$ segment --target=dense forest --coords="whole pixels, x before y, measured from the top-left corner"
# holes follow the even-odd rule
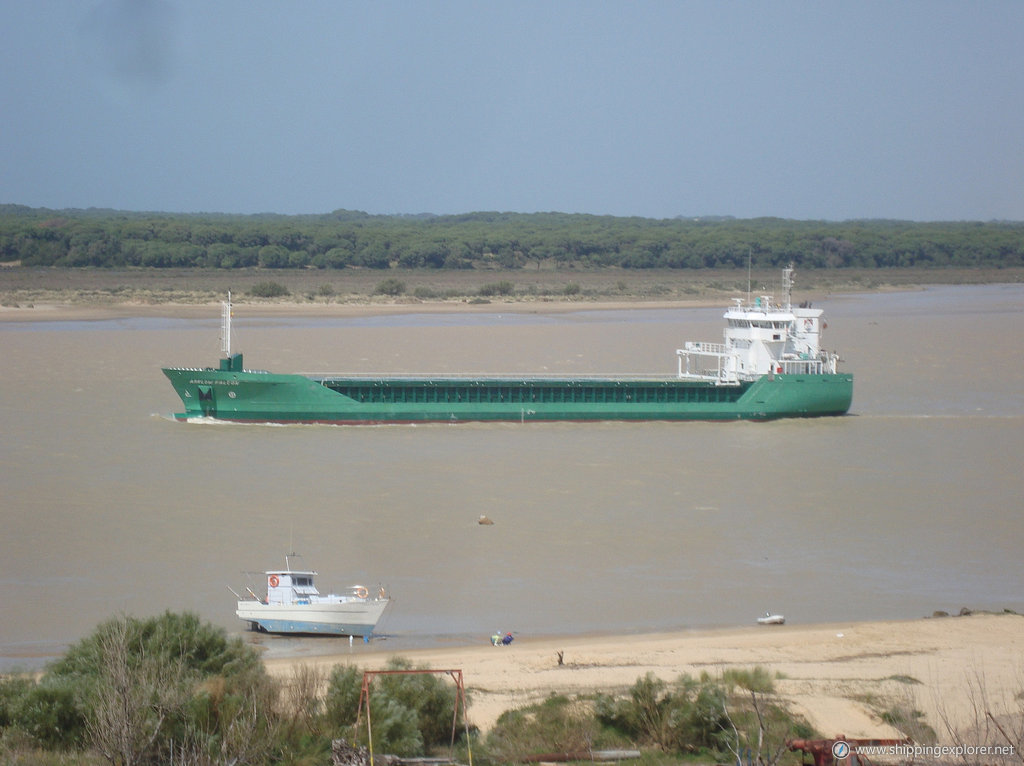
[[[541,267],[718,268],[778,267],[791,262],[805,268],[869,268],[906,267],[1003,268],[1024,266],[1024,222],[915,222],[890,220],[804,221],[773,218],[737,219],[727,217],[655,219],[552,213],[525,214],[485,212],[448,216],[383,216],[343,210],[321,215],[282,215],[172,214],[91,209],[59,210],[0,204],[0,262],[19,262],[24,266],[199,268],[346,268],[520,269]]]

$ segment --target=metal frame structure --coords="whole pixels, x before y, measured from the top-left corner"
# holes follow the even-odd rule
[[[472,766],[472,756],[469,733],[468,720],[468,712],[466,702],[462,669],[408,669],[406,670],[390,670],[364,671],[356,720],[353,733],[357,734],[364,705],[366,710],[370,766],[374,765],[374,757],[370,705],[370,684],[374,677],[381,675],[410,675],[441,674],[450,676],[456,685],[456,695],[452,723],[450,747],[454,749],[454,741],[460,703],[462,705],[469,766]]]

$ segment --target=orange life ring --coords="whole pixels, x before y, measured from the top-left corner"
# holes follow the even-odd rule
[[[358,598],[365,599],[368,597],[368,589],[362,586],[356,587],[355,593]]]
[[[279,584],[279,578],[275,575],[271,575],[268,582],[271,587],[277,587]]]

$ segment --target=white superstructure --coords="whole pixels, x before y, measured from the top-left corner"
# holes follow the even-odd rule
[[[823,351],[820,344],[822,331],[825,327],[822,310],[805,306],[793,307],[791,301],[793,267],[783,269],[783,304],[777,304],[771,295],[762,295],[752,300],[734,299],[736,305],[725,312],[724,343],[697,342],[691,341],[677,351],[679,377],[712,381],[721,384],[734,384],[776,374],[836,374],[839,360],[838,354]]]

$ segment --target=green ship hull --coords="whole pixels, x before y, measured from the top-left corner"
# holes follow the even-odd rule
[[[294,423],[367,424],[481,421],[552,421],[753,420],[843,415],[850,409],[854,382],[852,374],[777,374],[729,385],[671,377],[474,377],[328,376],[318,377],[244,370],[240,353],[222,360],[220,369],[167,368],[163,370],[186,406],[176,419],[208,418],[249,423]]]
[[[851,408],[854,376],[838,371],[839,354],[821,351],[822,311],[807,305],[791,305],[792,269],[783,270],[784,304],[776,304],[770,296],[760,296],[745,306],[740,299],[725,314],[724,343],[688,342],[678,352],[678,375],[572,377],[347,375],[325,376],[274,373],[244,369],[242,354],[231,354],[231,297],[222,305],[222,357],[218,368],[167,368],[163,370],[186,407],[177,419],[210,418],[235,422],[357,424],[487,421],[527,422],[538,421],[760,420],[843,415]]]

